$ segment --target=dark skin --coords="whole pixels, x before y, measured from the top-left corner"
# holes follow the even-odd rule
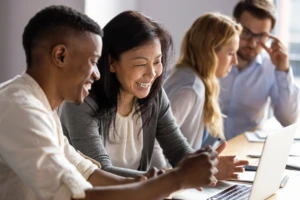
[[[100,36],[90,33],[76,33],[72,32],[67,34],[69,36],[64,38],[61,33],[52,35],[51,40],[44,40],[35,45],[32,51],[32,63],[27,72],[40,86],[45,93],[53,111],[65,100],[77,103],[82,102],[87,95],[92,83],[100,78],[100,75],[96,63],[101,55],[102,47],[102,42]],[[154,169],[150,170],[145,174],[134,179],[121,177],[98,169],[91,174],[88,180],[94,187],[85,191],[86,195],[85,199],[117,200],[122,199],[139,200],[137,199],[150,200],[161,199],[178,190],[190,188],[199,188],[206,185],[214,185],[216,182],[215,174],[217,173],[218,154],[210,149],[206,149],[187,155],[185,159],[175,168],[165,173]]]
[[[184,189],[193,188],[199,188],[202,186],[215,184],[216,179],[213,175],[217,173],[217,169],[215,167],[218,161],[216,152],[209,150],[201,150],[194,153],[190,154],[175,168],[159,176],[152,177],[145,181],[115,186],[97,187],[86,191],[86,200],[93,199],[126,199],[126,198],[134,200],[143,199],[156,200],[161,199],[167,196],[173,192]],[[99,174],[99,179],[103,175]],[[159,184],[159,187],[156,186]]]

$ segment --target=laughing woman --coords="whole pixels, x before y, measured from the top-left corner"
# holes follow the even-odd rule
[[[83,153],[101,163],[102,169],[123,176],[136,176],[145,173],[149,168],[156,139],[162,148],[164,155],[172,166],[176,166],[186,155],[194,151],[183,136],[176,122],[171,110],[169,101],[161,85],[164,76],[172,45],[172,41],[168,32],[159,24],[143,14],[133,11],[126,11],[116,16],[104,27],[103,50],[98,66],[102,78],[93,85],[88,98],[80,105],[65,103],[62,109],[61,118],[64,131],[73,146]],[[225,179],[237,177],[235,172],[242,171],[242,166],[246,161],[235,162],[229,159],[220,157],[218,179]],[[219,152],[225,147],[223,146],[219,148]]]

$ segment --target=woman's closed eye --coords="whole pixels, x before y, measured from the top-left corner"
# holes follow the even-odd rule
[[[148,64],[144,63],[140,63],[138,64],[134,64],[134,66],[146,66]]]
[[[231,51],[228,53],[228,55],[233,56],[238,52],[235,50]]]
[[[162,64],[161,61],[157,61],[153,64],[155,65],[159,65]]]

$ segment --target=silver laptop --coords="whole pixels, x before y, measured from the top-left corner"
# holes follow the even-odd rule
[[[208,187],[204,187],[202,192],[197,191],[199,190],[193,189],[187,190],[174,196],[173,199],[196,200],[200,200],[204,199],[211,200],[224,200],[228,199],[232,200],[237,199],[262,200],[267,198],[274,194],[279,188],[285,168],[293,141],[298,125],[298,123],[280,129],[269,134],[266,139],[260,160],[255,177],[251,190],[251,185],[241,184],[236,184],[227,181],[223,182],[219,182],[215,188]]]

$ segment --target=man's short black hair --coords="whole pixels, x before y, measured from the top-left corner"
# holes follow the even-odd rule
[[[62,37],[67,37],[64,34],[70,33],[70,31],[91,32],[99,35],[102,37],[103,33],[99,25],[94,21],[86,15],[66,6],[56,5],[54,6],[50,6],[45,8],[39,12],[29,21],[24,30],[22,38],[23,40],[23,45],[25,52],[27,65],[28,69],[32,63],[32,50],[35,44],[44,39],[51,36],[51,34],[58,32]]]

